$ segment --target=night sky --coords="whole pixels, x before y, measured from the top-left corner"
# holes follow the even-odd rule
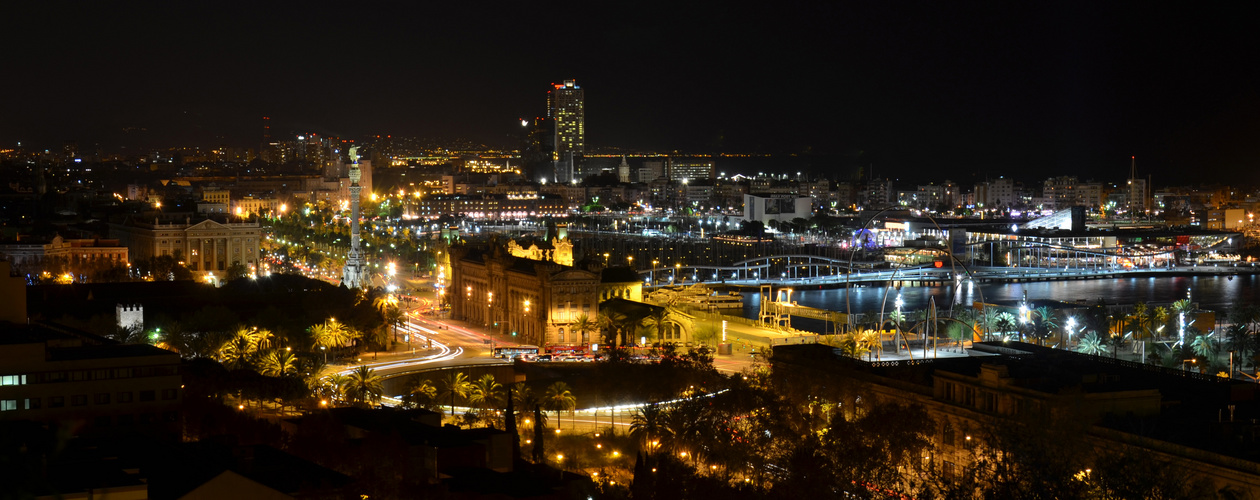
[[[845,165],[872,164],[879,175],[929,180],[1001,173],[1031,180],[1064,173],[1116,181],[1127,175],[1130,155],[1137,155],[1140,175],[1153,174],[1155,182],[1260,180],[1260,9],[1246,3],[1196,3],[1173,9],[1161,3],[1106,6],[1060,3],[1028,5],[887,2],[794,4],[782,2],[708,4],[680,9],[670,3],[508,2],[284,3],[175,2],[160,4],[22,2],[4,7],[4,74],[0,76],[0,144],[58,148],[68,139],[109,150],[188,145],[256,146],[261,138],[261,116],[271,116],[273,137],[304,131],[358,138],[368,134],[464,137],[494,146],[515,147],[520,118],[543,115],[548,84],[572,77],[586,89],[588,145],[700,152],[811,153]]]

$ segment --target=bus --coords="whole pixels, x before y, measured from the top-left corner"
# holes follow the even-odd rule
[[[510,360],[519,357],[532,360],[538,356],[540,350],[537,346],[527,345],[519,345],[517,346],[498,346],[493,348],[493,357]]]

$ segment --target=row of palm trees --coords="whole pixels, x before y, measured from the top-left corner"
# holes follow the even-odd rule
[[[384,395],[383,378],[372,369],[362,364],[348,374],[336,373],[323,378],[315,388],[316,395],[326,402],[331,400],[334,405],[339,403],[354,406],[372,405],[378,403]]]
[[[451,372],[436,382],[417,376],[410,380],[402,400],[404,407],[417,407],[440,411],[443,405],[453,416],[457,402],[467,403],[479,416],[483,422],[494,424],[501,415],[500,411],[506,408],[506,399],[509,387],[499,383],[493,374],[485,374],[473,381],[464,372]],[[531,386],[524,383],[511,384],[511,392],[518,419],[525,418],[536,406],[555,413],[558,420],[561,411],[575,412],[577,401],[567,383],[558,381],[551,384],[540,394],[535,394]]]
[[[881,349],[880,332],[890,328],[899,334],[904,331],[923,330],[943,331],[952,345],[960,347],[975,336],[987,340],[1011,340],[1030,341],[1039,344],[1050,342],[1066,347],[1074,337],[1078,340],[1077,350],[1083,352],[1102,352],[1109,346],[1115,355],[1120,347],[1131,340],[1170,337],[1177,332],[1180,315],[1193,313],[1194,308],[1189,300],[1181,300],[1168,307],[1151,307],[1144,303],[1137,303],[1131,311],[1108,308],[1100,304],[1092,307],[1079,319],[1066,317],[1060,312],[1045,306],[1030,309],[1022,319],[1018,313],[998,308],[962,308],[952,317],[939,317],[933,326],[924,312],[910,313],[895,311],[884,316],[873,314],[858,315],[855,322],[857,327],[852,333],[836,336],[832,343],[851,357],[860,357]],[[1256,308],[1254,319],[1246,324],[1260,324],[1260,308]],[[1210,340],[1187,339],[1207,344]],[[919,320],[907,323],[911,317]]]
[[[593,319],[588,315],[584,314],[576,316],[571,324],[572,331],[579,336],[582,343],[589,343],[589,333],[602,332],[602,341],[609,345],[627,345],[633,343],[633,338],[640,334],[653,340],[683,340],[681,339],[667,339],[665,335],[677,325],[687,321],[677,307],[669,306],[654,308],[644,316],[637,316],[617,311],[601,311],[597,318]]]

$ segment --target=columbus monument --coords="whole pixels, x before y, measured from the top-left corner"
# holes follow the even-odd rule
[[[356,289],[369,286],[370,280],[368,275],[366,259],[360,248],[360,194],[362,188],[359,184],[361,173],[358,162],[357,147],[351,147],[349,151],[350,164],[349,175],[351,183],[349,189],[351,208],[351,244],[343,270],[342,284],[351,289]]]

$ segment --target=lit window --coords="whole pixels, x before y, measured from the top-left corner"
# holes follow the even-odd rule
[[[0,376],[0,386],[17,385],[25,385],[27,382],[26,375],[6,375],[4,376]]]
[[[14,399],[7,399],[5,400],[0,400],[0,411],[16,411],[18,407],[18,401]]]

